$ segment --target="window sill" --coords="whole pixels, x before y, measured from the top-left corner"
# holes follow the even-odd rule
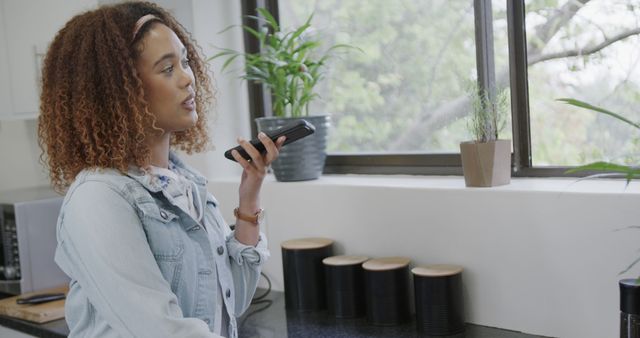
[[[566,178],[526,178],[512,177],[510,184],[501,186],[484,188],[466,187],[462,176],[424,176],[402,175],[361,175],[351,174],[339,175],[323,175],[317,180],[294,182],[278,182],[272,174],[265,179],[265,186],[276,184],[295,186],[305,185],[312,186],[373,187],[438,190],[465,190],[477,192],[488,192],[492,191],[499,192],[534,192],[596,194],[640,194],[640,182],[633,181],[628,184],[622,179],[588,179]],[[215,182],[239,182],[239,177],[225,177],[211,180]]]

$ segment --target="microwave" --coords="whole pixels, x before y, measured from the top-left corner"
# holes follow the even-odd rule
[[[60,286],[68,283],[69,279],[54,261],[55,250],[57,245],[56,232],[57,221],[64,198],[47,186],[5,191],[0,191],[0,292],[11,294],[15,295]]]

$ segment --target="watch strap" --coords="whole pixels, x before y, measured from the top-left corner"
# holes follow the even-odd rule
[[[260,217],[261,213],[262,215],[263,209],[259,209],[259,211],[252,215],[243,214],[239,212],[239,207],[234,208],[234,216],[238,219],[246,221],[255,224],[259,224]]]

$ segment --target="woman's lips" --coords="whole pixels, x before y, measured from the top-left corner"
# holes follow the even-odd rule
[[[191,111],[195,110],[195,100],[194,98],[190,98],[182,102],[181,106],[186,109],[186,110]]]

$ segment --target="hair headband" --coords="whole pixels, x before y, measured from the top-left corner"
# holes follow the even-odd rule
[[[158,18],[158,17],[152,14],[147,14],[138,19],[138,20],[135,25],[132,37],[132,40],[136,40],[135,39],[140,29],[148,22],[152,20],[162,21]]]

